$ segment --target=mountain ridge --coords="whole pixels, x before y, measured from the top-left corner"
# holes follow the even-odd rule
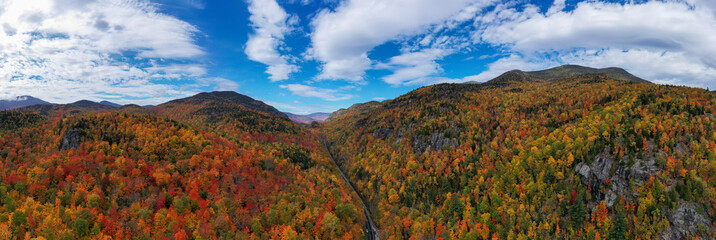
[[[111,111],[117,108],[110,106],[102,104],[88,100],[80,100],[75,102],[66,104],[42,105],[32,105],[14,109],[14,110],[24,112],[33,113],[45,116],[51,116],[69,114],[88,113],[93,113]]]
[[[105,100],[101,101],[98,103],[105,105],[115,107],[119,107],[123,106],[123,105],[112,102]]]
[[[274,107],[263,102],[242,94],[232,91],[215,91],[213,92],[204,92],[188,97],[174,100],[154,106],[158,107],[163,105],[175,103],[190,104],[198,104],[226,102],[237,104],[248,108],[282,117],[288,119],[288,115],[278,110]]]
[[[577,65],[564,65],[547,69],[534,71],[525,71],[516,69],[508,71],[486,82],[489,85],[497,85],[511,82],[534,81],[551,81],[560,79],[564,79],[581,75],[589,75],[593,74],[606,76],[616,80],[640,83],[652,83],[630,73],[624,69],[617,67],[595,68]]]

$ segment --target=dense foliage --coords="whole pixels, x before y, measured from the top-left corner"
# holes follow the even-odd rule
[[[713,220],[716,216],[716,151],[716,99],[712,93],[699,89],[612,80],[602,75],[583,75],[555,81],[506,81],[499,84],[444,84],[420,88],[368,112],[346,113],[327,123],[325,129],[332,151],[361,196],[366,200],[384,238],[391,239],[625,239],[668,237],[714,237]],[[688,224],[678,221],[690,217]]]
[[[302,239],[313,237],[322,239],[359,238],[363,236],[362,227],[365,221],[358,198],[340,178],[321,142],[312,132],[286,119],[250,109],[220,104],[221,115],[217,115],[216,106],[183,104],[171,111],[164,108],[153,109],[157,114],[143,114],[136,110],[95,113],[80,111],[75,114],[51,114],[49,119],[32,114],[13,112],[0,112],[0,118],[14,126],[0,129],[0,239],[43,237],[47,239],[104,238],[129,239]]]

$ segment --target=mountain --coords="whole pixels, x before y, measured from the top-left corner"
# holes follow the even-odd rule
[[[93,113],[111,111],[117,108],[110,106],[87,100],[81,100],[76,102],[68,104],[42,105],[33,105],[15,109],[15,110],[23,112],[33,113],[45,116],[60,116],[68,114]]]
[[[19,96],[13,99],[1,100],[0,101],[0,110],[8,110],[27,106],[34,105],[51,105],[51,103],[42,100],[31,96]]]
[[[604,75],[612,79],[623,81],[641,83],[650,83],[650,82],[635,76],[621,68],[614,67],[598,69],[576,65],[565,65],[557,67],[538,71],[532,71],[526,72],[519,70],[515,70],[509,71],[487,82],[489,84],[503,84],[509,82],[534,81],[548,81],[560,79],[564,79],[581,75],[591,74]]]
[[[354,116],[358,115],[359,116],[368,112],[382,105],[383,102],[373,101],[363,103],[357,103],[346,109],[340,109],[330,114],[326,121],[331,121],[338,118],[343,116],[347,114],[350,116]]]
[[[25,236],[50,239],[138,238],[154,239],[364,239],[365,216],[359,197],[341,177],[339,170],[326,150],[317,130],[303,127],[284,117],[256,109],[273,109],[250,102],[238,102],[236,94],[200,94],[194,97],[170,102],[149,109],[130,104],[117,108],[87,101],[51,106],[43,112],[46,116],[20,111],[0,111],[0,231],[3,237]],[[30,111],[45,105],[36,105],[20,109]]]
[[[246,131],[269,132],[276,131],[290,133],[294,133],[299,132],[301,127],[291,121],[285,113],[280,112],[271,106],[265,104],[252,98],[233,92],[214,92],[210,93],[202,93],[186,98],[173,100],[148,109],[159,116],[191,124],[198,127],[214,131],[218,130],[214,128],[223,128],[225,132],[231,129],[240,129]]]
[[[590,238],[630,239],[638,237],[648,239],[712,238],[716,233],[713,223],[716,216],[715,198],[709,192],[716,184],[716,139],[715,96],[701,89],[653,84],[637,84],[610,75],[619,70],[609,69],[596,74],[572,74],[575,70],[588,71],[583,68],[569,66],[534,72],[511,71],[494,80],[509,84],[440,84],[420,88],[382,104],[368,103],[337,112],[322,126],[330,151],[361,197],[376,220],[382,238],[410,239],[463,238],[468,239],[509,238],[569,239]]]
[[[161,105],[172,104],[186,104],[195,105],[226,104],[237,104],[254,110],[271,114],[288,119],[288,116],[284,113],[279,111],[272,106],[271,106],[247,96],[231,91],[217,91],[208,93],[204,92],[193,96],[168,102]]]
[[[123,105],[118,104],[108,101],[105,100],[105,101],[98,102],[101,104],[113,107],[120,107]]]
[[[304,115],[294,114],[286,112],[286,113],[291,120],[297,123],[302,124],[309,124],[315,121],[317,122],[321,122],[326,121],[326,120],[330,115],[330,113],[315,113]]]

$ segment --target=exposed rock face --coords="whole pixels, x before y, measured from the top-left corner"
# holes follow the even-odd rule
[[[416,136],[414,139],[414,152],[419,154],[425,152],[429,150],[440,150],[447,146],[455,147],[459,145],[454,138],[447,138],[444,133],[434,133],[429,136]]]
[[[78,148],[80,143],[80,135],[81,131],[77,129],[73,128],[67,130],[61,140],[60,149],[64,150],[72,148]]]
[[[712,233],[714,232],[713,225],[711,221],[702,208],[702,207],[695,203],[686,202],[682,202],[673,210],[667,215],[667,217],[670,223],[670,228],[666,230],[661,234],[660,239],[666,240],[669,239],[685,239],[689,237],[694,237],[699,236],[700,239],[714,239]]]
[[[385,139],[392,134],[393,134],[394,131],[392,129],[382,128],[377,130],[373,133],[373,134],[375,138],[381,139],[383,140]]]
[[[641,159],[635,159],[634,163],[631,167],[624,164],[617,164],[614,156],[610,154],[610,149],[608,146],[603,152],[597,155],[594,161],[588,165],[584,162],[577,164],[574,171],[581,176],[583,183],[591,188],[591,191],[597,201],[604,200],[610,208],[620,196],[624,196],[625,198],[638,197],[638,193],[629,189],[630,180],[634,180],[635,184],[641,184],[658,171],[658,168],[654,159],[643,160]],[[607,186],[607,180],[608,178],[611,183]],[[620,162],[626,162],[625,158]],[[604,185],[604,190],[601,189]]]
[[[576,165],[575,171],[581,178],[584,184],[591,188],[591,192],[597,202],[604,200],[608,206],[612,207],[621,196],[628,200],[636,200],[640,197],[638,192],[629,185],[632,181],[637,185],[641,185],[660,170],[655,160],[661,153],[649,152],[644,159],[635,158],[632,166],[627,165],[629,158],[625,157],[619,161],[610,153],[611,149],[607,146],[603,152],[597,155],[591,165],[583,162]],[[664,231],[658,238],[663,239],[684,239],[693,238],[697,236],[701,239],[713,239],[714,228],[711,220],[701,205],[689,202],[681,202],[670,212],[665,214],[670,224],[670,228]],[[608,178],[611,184],[606,184]],[[682,145],[676,148],[684,148]]]
[[[716,116],[715,118],[714,115],[711,113],[707,113],[702,116],[711,120],[716,120]]]

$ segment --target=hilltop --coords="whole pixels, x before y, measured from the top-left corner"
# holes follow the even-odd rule
[[[67,104],[58,104],[48,105],[44,104],[36,105],[32,105],[15,109],[14,110],[23,112],[39,114],[45,116],[60,116],[70,114],[90,113],[94,113],[110,111],[117,108],[110,106],[87,100],[82,100]]]
[[[42,100],[34,97],[25,95],[26,96],[19,96],[15,98],[12,99],[0,100],[0,110],[8,110],[33,105],[51,105],[51,103]]]
[[[217,91],[213,92],[203,92],[190,97],[170,101],[166,103],[157,106],[157,107],[171,105],[180,104],[203,105],[209,105],[232,104],[240,105],[250,109],[271,114],[288,119],[287,115],[271,106],[247,96],[231,91]]]
[[[615,80],[639,83],[651,83],[648,81],[633,75],[622,68],[612,67],[599,69],[575,65],[565,65],[557,67],[544,70],[534,71],[529,71],[515,70],[509,71],[485,83],[493,85],[496,84],[501,84],[509,82],[534,81],[550,81],[575,77],[581,75],[603,75]]]

